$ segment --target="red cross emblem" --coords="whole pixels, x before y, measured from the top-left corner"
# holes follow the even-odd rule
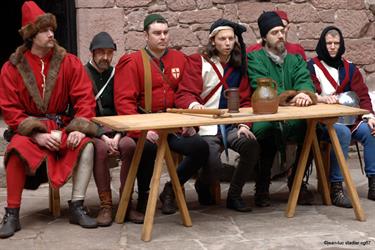
[[[171,71],[172,74],[175,79],[178,79],[180,75],[180,69],[178,68],[172,68]]]

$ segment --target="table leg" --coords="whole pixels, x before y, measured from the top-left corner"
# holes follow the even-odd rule
[[[350,198],[352,202],[357,220],[361,221],[365,221],[366,220],[364,212],[360,204],[358,195],[355,186],[353,182],[343,153],[336,133],[332,123],[328,123],[327,126],[328,131],[334,151],[340,167],[342,175],[343,175]]]
[[[332,203],[330,197],[328,183],[324,166],[318,140],[316,136],[316,132],[314,130],[315,136],[314,134],[313,142],[314,158],[316,166],[318,177],[321,185],[323,196],[323,204],[328,205],[332,205]]]
[[[147,132],[148,131],[142,131],[137,143],[134,155],[133,156],[129,171],[121,197],[116,215],[115,221],[118,223],[123,223],[125,218],[126,213],[130,199],[133,189],[134,182],[137,174],[139,164],[143,150],[146,138]]]
[[[169,174],[171,178],[171,182],[172,182],[177,204],[179,208],[183,223],[183,225],[187,227],[191,227],[192,226],[192,222],[188,211],[186,203],[178,177],[172,155],[168,145],[167,144],[166,149],[165,158],[168,169]]]
[[[160,181],[161,174],[162,170],[162,166],[166,151],[168,131],[159,130],[159,143],[157,151],[151,183],[150,192],[148,200],[144,223],[142,230],[142,234],[141,239],[144,241],[151,241],[151,235],[152,231],[156,205],[158,197]]]
[[[286,215],[289,218],[294,216],[296,206],[305,170],[307,161],[313,140],[314,136],[316,136],[315,132],[317,121],[315,120],[308,120],[307,123],[307,130],[302,150],[301,155],[300,155],[296,172],[293,183],[292,189],[290,193],[287,206]]]

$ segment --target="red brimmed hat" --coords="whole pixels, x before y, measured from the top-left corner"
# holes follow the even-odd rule
[[[57,27],[56,19],[54,15],[50,13],[46,13],[42,10],[40,8],[35,2],[31,1],[26,1],[22,6],[22,26],[19,32],[24,41],[25,40],[32,37],[37,34],[40,30],[51,26],[54,31]]]

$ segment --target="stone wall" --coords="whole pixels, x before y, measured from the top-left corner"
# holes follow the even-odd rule
[[[113,0],[76,0],[77,13],[78,49],[79,55],[84,63],[90,56],[88,48],[91,38],[96,33],[103,30],[109,32],[115,40],[118,46],[118,51],[115,57],[115,63],[123,53],[139,49],[144,46],[143,27],[143,18],[150,13],[159,13],[166,17],[170,25],[171,43],[173,47],[181,49],[188,54],[195,52],[197,48],[207,42],[208,30],[212,22],[222,17],[238,22],[246,26],[248,30],[243,37],[248,45],[254,43],[260,37],[256,20],[263,10],[273,10],[277,8],[287,12],[291,23],[291,29],[288,36],[288,40],[301,43],[305,47],[308,57],[314,56],[314,49],[323,28],[329,25],[334,25],[342,29],[345,39],[347,52],[345,57],[360,66],[365,77],[370,90],[375,92],[375,0],[287,0],[249,0],[245,1],[237,0]]]

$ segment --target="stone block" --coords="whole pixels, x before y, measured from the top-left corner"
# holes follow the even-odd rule
[[[341,30],[345,38],[346,37],[355,38],[359,38],[361,31],[364,27],[365,28],[367,24],[368,26],[369,20],[367,16],[366,11],[362,10],[357,11],[351,10],[338,10],[336,13],[337,17],[335,21],[335,26],[340,27]]]
[[[118,60],[121,55],[124,51],[124,37],[123,32],[124,18],[123,9],[116,8],[112,9],[102,9],[98,10],[92,9],[77,9],[77,40],[78,54],[84,64],[91,56],[89,49],[89,45],[91,41],[93,36],[99,32],[104,31],[108,32],[112,37],[114,41],[118,46],[117,51],[114,56],[113,63],[115,64]]]
[[[180,14],[179,21],[181,23],[190,23],[188,24],[195,23],[211,23],[222,17],[223,13],[223,11],[222,10],[214,9],[202,9],[204,10],[189,11],[185,11]]]
[[[365,82],[370,92],[371,92],[375,93],[375,73],[371,73],[373,74],[368,74],[365,79]]]
[[[156,4],[153,4],[148,7],[148,11],[151,13],[156,12],[163,12],[168,10],[167,6],[164,4],[160,4],[154,3]]]
[[[364,1],[360,0],[356,1],[340,0],[331,1],[321,0],[311,0],[312,5],[316,8],[319,9],[341,9],[354,10],[363,9],[365,8],[365,4]]]
[[[318,42],[318,40],[301,40],[300,42],[304,49],[310,51],[314,51]]]
[[[127,31],[143,31],[144,27],[143,28],[143,24],[145,17],[148,13],[143,9],[137,9],[139,10],[135,10],[128,13],[126,17],[127,17],[127,25],[126,27]]]
[[[336,10],[332,10],[333,9],[329,10],[323,10],[318,12],[318,13],[320,20],[321,21],[325,23],[333,23],[335,20],[335,14]]]
[[[171,46],[176,47],[191,47],[198,46],[199,44],[199,40],[195,34],[188,28],[182,28],[172,27],[171,29],[170,27]]]
[[[238,16],[241,22],[248,23],[256,23],[258,18],[264,10],[265,11],[270,11],[275,9],[274,5],[271,3],[264,3],[244,1],[245,2],[240,2],[238,5]]]
[[[319,17],[318,12],[311,4],[297,4],[295,5],[284,5],[284,7],[279,9],[281,9],[285,11],[288,15],[289,21],[294,23],[317,22],[319,21]]]
[[[193,0],[166,0],[166,3],[169,9],[173,11],[183,11],[192,10],[196,9],[196,2]]]
[[[346,52],[345,57],[353,62],[353,63],[361,65],[371,64],[375,63],[375,45],[374,40],[373,40],[369,38],[364,38],[366,39],[346,39],[345,42]]]
[[[213,7],[213,5],[212,0],[196,0],[196,2],[198,9],[207,9]]]
[[[105,8],[114,7],[115,5],[115,0],[76,0],[76,8]]]
[[[3,156],[0,156],[0,188],[5,188],[6,186],[6,175],[5,171],[4,164]]]
[[[228,5],[224,5],[223,8],[224,11],[223,18],[236,22],[237,22],[238,17],[237,14],[238,11],[237,4],[226,4]]]
[[[131,0],[117,0],[117,5],[120,7],[128,8],[141,7],[146,7],[154,0],[139,0],[135,1]]]
[[[366,65],[364,68],[367,73],[371,73],[375,72],[375,64],[368,64],[370,65]]]
[[[313,39],[319,39],[322,31],[327,25],[323,23],[302,23],[297,25],[297,34],[300,40]]]
[[[127,51],[131,51],[138,50],[144,47],[146,42],[145,41],[144,35],[143,32],[142,32],[131,31],[126,34],[125,35],[125,50]]]

